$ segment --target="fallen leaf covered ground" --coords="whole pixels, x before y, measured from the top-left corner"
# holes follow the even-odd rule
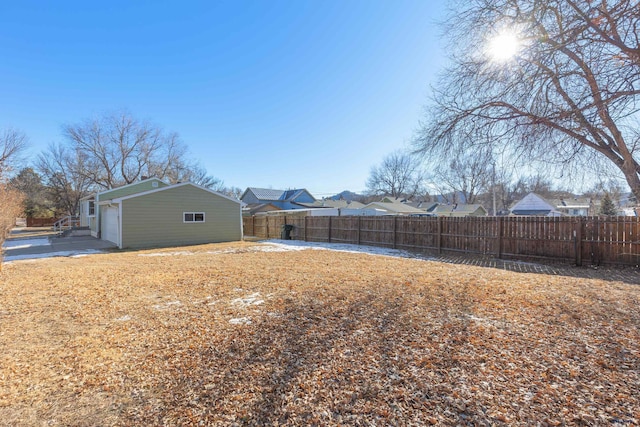
[[[167,425],[405,426],[438,425],[638,425],[640,421],[640,287],[616,281],[521,273],[420,260],[314,250],[290,252],[266,251],[257,243],[234,243],[17,262],[5,265],[0,275],[0,424],[13,426],[52,425],[94,426]]]

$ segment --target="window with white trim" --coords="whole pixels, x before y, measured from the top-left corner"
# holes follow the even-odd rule
[[[90,217],[95,216],[95,201],[91,200],[89,201],[88,202],[88,216]]]
[[[205,222],[205,213],[203,212],[183,212],[183,222],[186,223],[196,223]]]

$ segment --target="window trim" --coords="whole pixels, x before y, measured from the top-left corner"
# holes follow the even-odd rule
[[[190,223],[188,224],[195,223],[205,223],[206,221],[206,217],[205,212],[183,212],[183,223]],[[187,220],[187,215],[193,215],[193,220]],[[197,220],[196,217],[198,215],[202,215],[202,220]]]
[[[96,205],[94,200],[89,200],[87,206],[87,217],[95,217]],[[91,213],[92,209],[92,204],[93,206],[93,214]]]

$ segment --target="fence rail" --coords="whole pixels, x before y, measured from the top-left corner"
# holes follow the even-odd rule
[[[244,235],[262,238],[280,238],[283,224],[293,225],[291,239],[315,242],[328,242],[378,246],[417,251],[460,252],[512,259],[535,259],[559,261],[579,265],[640,265],[640,217],[491,217],[469,218],[434,217],[403,217],[399,216],[379,217],[355,216],[319,217],[255,216],[243,218]]]

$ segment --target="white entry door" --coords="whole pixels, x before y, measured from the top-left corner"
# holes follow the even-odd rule
[[[118,220],[118,214],[119,212],[118,207],[114,206],[111,207],[107,206],[103,209],[102,216],[102,233],[101,238],[116,244],[119,245]]]

